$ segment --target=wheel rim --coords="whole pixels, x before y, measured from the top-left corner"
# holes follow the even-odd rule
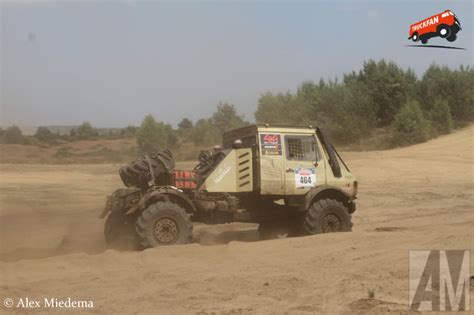
[[[417,35],[413,35],[412,39],[414,40],[412,41],[417,41],[418,37]]]
[[[447,34],[447,29],[443,28],[440,30],[440,34],[444,36],[445,35]]]
[[[322,223],[322,227],[323,233],[326,233],[337,232],[341,230],[341,223],[339,217],[334,214],[330,213],[332,214],[328,214],[323,218]]]
[[[154,233],[156,238],[159,243],[164,244],[170,244],[175,242],[179,234],[179,230],[178,225],[175,220],[169,217],[164,217],[156,221],[154,229]]]

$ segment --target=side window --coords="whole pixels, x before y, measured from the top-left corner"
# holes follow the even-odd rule
[[[285,136],[286,146],[286,155],[287,159],[291,160],[306,161],[313,161],[321,159],[314,136]]]

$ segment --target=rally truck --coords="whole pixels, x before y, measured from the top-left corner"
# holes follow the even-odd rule
[[[430,38],[434,37],[438,37],[445,38],[450,42],[454,42],[457,38],[457,34],[461,29],[461,25],[456,15],[450,10],[446,10],[443,12],[413,24],[410,26],[409,35],[408,39],[410,39],[415,42],[417,42],[421,40],[422,44],[426,44]]]
[[[199,162],[193,170],[179,170],[175,168],[171,152],[167,150],[145,156],[121,168],[119,173],[127,188],[119,188],[107,198],[106,206],[99,218],[106,218],[104,231],[106,242],[111,245],[121,239],[127,239],[143,248],[192,242],[193,221],[208,224],[220,224],[234,222],[247,222],[259,224],[258,231],[262,239],[278,238],[326,233],[351,231],[352,225],[351,216],[356,209],[355,203],[358,187],[358,182],[332,144],[325,132],[321,128],[265,125],[251,125],[227,132],[223,136],[223,143],[210,151],[201,151]]]

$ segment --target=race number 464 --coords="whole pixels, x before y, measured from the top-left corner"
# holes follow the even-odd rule
[[[312,187],[316,186],[316,173],[314,168],[297,168],[295,171],[295,184],[296,188],[299,188]]]

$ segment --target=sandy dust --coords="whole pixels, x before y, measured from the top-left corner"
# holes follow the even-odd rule
[[[141,252],[119,252],[105,249],[102,233],[103,220],[97,220],[97,213],[102,209],[106,195],[122,184],[116,172],[119,165],[0,165],[0,230],[1,236],[0,259],[0,296],[37,298],[52,297],[94,301],[94,309],[85,312],[117,314],[138,312],[159,313],[325,313],[364,314],[368,312],[405,312],[408,304],[408,251],[416,249],[471,249],[471,273],[474,268],[474,171],[473,126],[458,132],[423,144],[406,148],[380,152],[344,152],[343,156],[360,181],[358,209],[355,214],[353,232],[257,242],[256,224],[233,224],[210,226],[196,225],[193,244],[152,249]],[[58,313],[74,313],[78,310],[57,310]],[[375,298],[368,299],[368,290],[375,292]],[[0,304],[0,313],[7,310]]]

